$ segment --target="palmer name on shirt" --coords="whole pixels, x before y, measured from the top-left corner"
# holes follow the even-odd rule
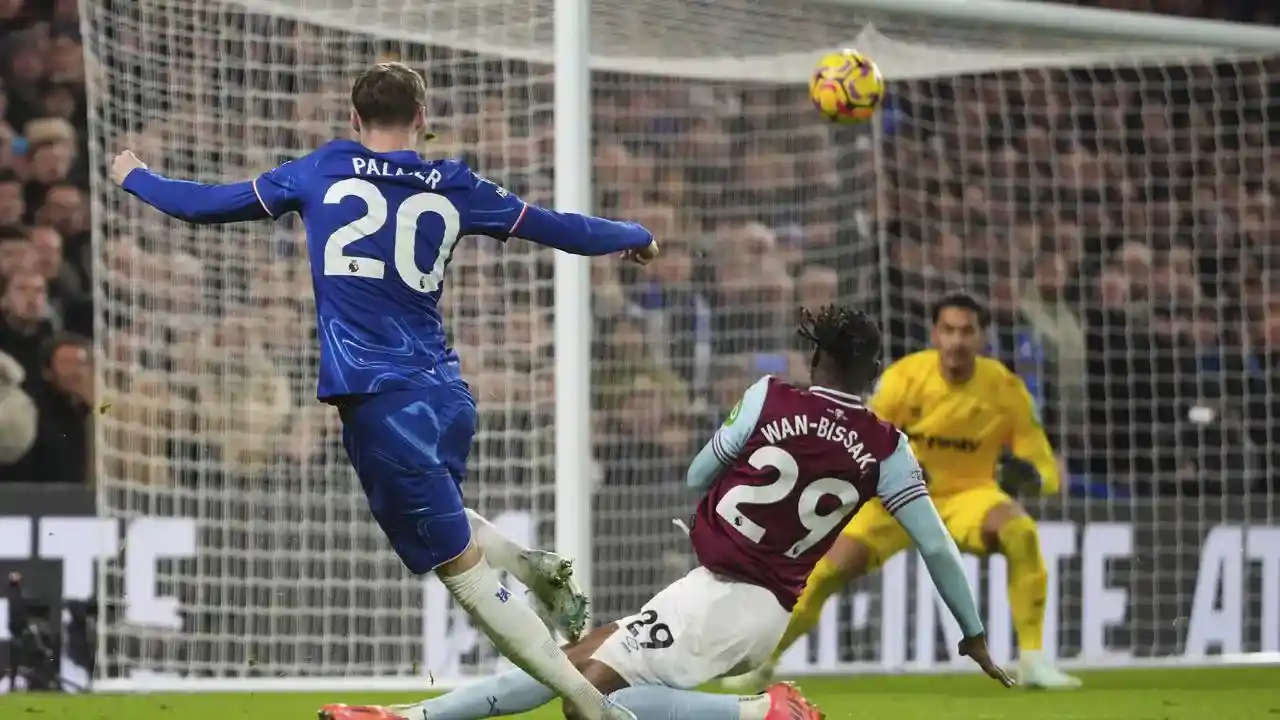
[[[428,172],[421,172],[415,171],[407,172],[402,168],[394,165],[388,161],[370,158],[352,157],[353,173],[357,175],[370,176],[393,176],[412,175],[424,182],[428,187],[435,189],[444,176],[437,170],[433,169]]]
[[[796,437],[811,435],[839,444],[845,449],[862,470],[877,462],[876,458],[864,448],[857,432],[825,417],[814,419],[804,414],[797,414],[790,417],[783,417],[769,423],[759,430],[768,443],[775,445],[784,440]]]

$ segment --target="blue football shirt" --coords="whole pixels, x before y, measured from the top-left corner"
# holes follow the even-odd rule
[[[319,399],[432,386],[459,379],[457,358],[448,343],[439,308],[447,267],[462,237],[481,234],[503,240],[515,236],[579,255],[601,255],[647,247],[653,236],[640,225],[551,210],[528,204],[503,188],[479,176],[460,160],[427,160],[410,150],[380,153],[351,140],[336,140],[245,183],[210,185],[171,179],[141,168],[127,175],[122,187],[167,214],[195,223],[241,222],[299,212],[305,225],[315,296],[320,350]]]
[[[294,210],[300,213],[305,226],[314,287],[320,348],[319,397],[327,397],[426,386],[457,379],[455,354],[449,349],[439,307],[447,268],[461,236],[481,234],[505,239],[517,229],[527,204],[499,186],[478,177],[461,160],[428,161],[411,151],[375,154],[354,141],[339,140],[261,175],[253,183],[263,205],[275,218]]]

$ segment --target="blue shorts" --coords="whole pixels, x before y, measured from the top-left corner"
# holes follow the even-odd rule
[[[436,387],[394,391],[367,396],[341,407],[344,446],[368,499],[372,513],[406,567],[415,574],[424,574],[461,555],[471,541],[470,525],[464,509],[461,487],[476,425],[475,403],[465,382],[458,382]]]

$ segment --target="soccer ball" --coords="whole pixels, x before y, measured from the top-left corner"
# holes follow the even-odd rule
[[[858,123],[870,120],[884,97],[884,81],[875,63],[855,50],[847,49],[823,57],[817,65],[810,81],[810,96],[815,107],[829,120],[839,123]]]

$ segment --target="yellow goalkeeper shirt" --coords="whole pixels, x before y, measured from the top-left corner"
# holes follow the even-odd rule
[[[951,384],[941,374],[939,352],[930,349],[899,359],[884,370],[869,405],[874,412],[906,433],[928,479],[931,496],[942,496],[994,483],[998,458],[1007,447],[1017,457],[1033,464],[1041,478],[1043,493],[1055,493],[1059,487],[1059,472],[1053,451],[1041,426],[1037,409],[1023,382],[998,361],[979,356],[973,376],[965,383]]]

